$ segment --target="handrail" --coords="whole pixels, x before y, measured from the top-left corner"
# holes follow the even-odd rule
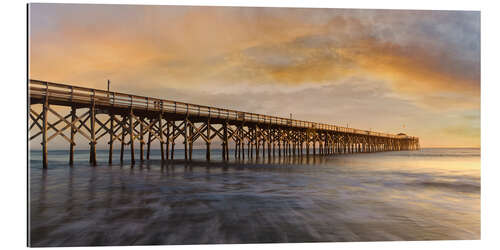
[[[302,128],[316,129],[348,133],[401,139],[419,139],[416,137],[390,134],[351,128],[334,125],[291,119],[248,112],[212,107],[208,106],[141,96],[115,92],[110,92],[97,89],[31,79],[29,81],[30,95],[38,93],[55,98],[62,98],[66,100],[72,101],[90,102],[92,98],[97,105],[107,104],[114,107],[130,107],[135,109],[140,108],[147,110],[166,112],[196,116],[200,116],[204,115],[216,119],[224,118],[228,120],[232,120],[256,122],[272,125],[281,125]]]

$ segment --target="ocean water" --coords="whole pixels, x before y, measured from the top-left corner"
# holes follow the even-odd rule
[[[31,151],[29,171],[29,239],[31,246],[78,246],[179,244],[307,242],[442,240],[480,240],[480,149],[423,149],[419,151],[386,152],[302,158],[298,157],[235,161],[231,151],[229,163],[220,163],[220,151],[213,150],[211,163],[204,162],[205,150],[195,150],[192,163],[179,160],[160,162],[158,150],[150,152],[154,159],[141,163],[136,155],[136,165],[131,166],[128,153],[123,164],[119,164],[119,151],[114,152],[114,165],[107,165],[107,151],[98,151],[98,167],[90,167],[88,150],[75,151],[75,166],[68,167],[68,151],[49,151],[49,170],[41,169],[41,151]],[[177,150],[174,158],[183,159],[183,151]]]

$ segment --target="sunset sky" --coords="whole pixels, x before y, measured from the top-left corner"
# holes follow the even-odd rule
[[[116,91],[285,117],[292,113],[293,118],[333,124],[390,133],[402,132],[420,137],[422,147],[451,146],[480,147],[480,13],[472,11],[423,11],[375,10],[206,7],[108,5],[30,4],[29,50],[30,78],[104,89],[108,78],[112,81],[111,90]]]

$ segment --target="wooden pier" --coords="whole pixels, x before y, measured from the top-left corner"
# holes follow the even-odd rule
[[[159,142],[162,160],[173,159],[176,139],[183,138],[184,160],[192,160],[193,144],[197,139],[206,143],[206,159],[210,160],[212,143],[216,138],[220,139],[222,148],[222,159],[226,161],[230,158],[230,144],[234,145],[234,159],[269,157],[324,155],[406,150],[419,150],[419,138],[401,134],[395,135],[326,124],[284,118],[226,109],[100,90],[37,80],[29,80],[29,140],[41,137],[43,168],[48,168],[47,150],[49,142],[57,136],[63,137],[69,143],[69,164],[73,165],[74,157],[75,135],[79,134],[88,140],[90,149],[89,161],[93,166],[97,165],[96,146],[99,142],[108,144],[109,158],[108,163],[112,164],[113,142],[120,142],[120,161],[123,161],[125,146],[129,146],[132,165],[136,162],[135,155],[136,143],[139,147],[140,161],[150,159],[151,142]],[[63,106],[71,108],[68,114],[61,114],[55,110],[53,106]],[[33,105],[41,105],[41,112],[35,112]],[[48,121],[49,114],[57,120],[53,122]],[[77,109],[83,109],[85,113],[77,115]]]

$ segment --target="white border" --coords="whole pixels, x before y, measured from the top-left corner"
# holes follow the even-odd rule
[[[335,243],[263,244],[177,246],[166,246],[170,249],[234,249],[252,249],[256,247],[267,249],[276,249],[285,247],[291,249],[313,248],[362,249],[469,249],[475,248],[492,249],[497,245],[500,206],[498,200],[500,161],[496,142],[500,141],[499,134],[495,129],[500,128],[499,110],[499,89],[498,64],[500,39],[498,29],[500,22],[498,5],[491,1],[447,1],[425,0],[413,1],[381,0],[375,1],[363,0],[335,1],[281,1],[277,0],[229,1],[213,0],[207,1],[181,0],[171,1],[132,1],[128,0],[86,1],[76,1],[67,0],[50,2],[73,3],[147,4],[167,5],[209,5],[224,6],[305,7],[403,9],[477,10],[481,11],[482,32],[481,53],[481,75],[482,79],[481,114],[482,159],[481,163],[482,175],[482,196],[481,203],[482,241],[454,241]],[[26,4],[20,1],[11,1],[7,4],[3,3],[0,26],[2,33],[1,43],[2,55],[1,114],[0,129],[3,133],[1,146],[2,158],[2,174],[0,191],[1,203],[1,244],[8,249],[17,249],[26,247],[26,102]],[[129,247],[133,249],[152,249],[157,247]]]

